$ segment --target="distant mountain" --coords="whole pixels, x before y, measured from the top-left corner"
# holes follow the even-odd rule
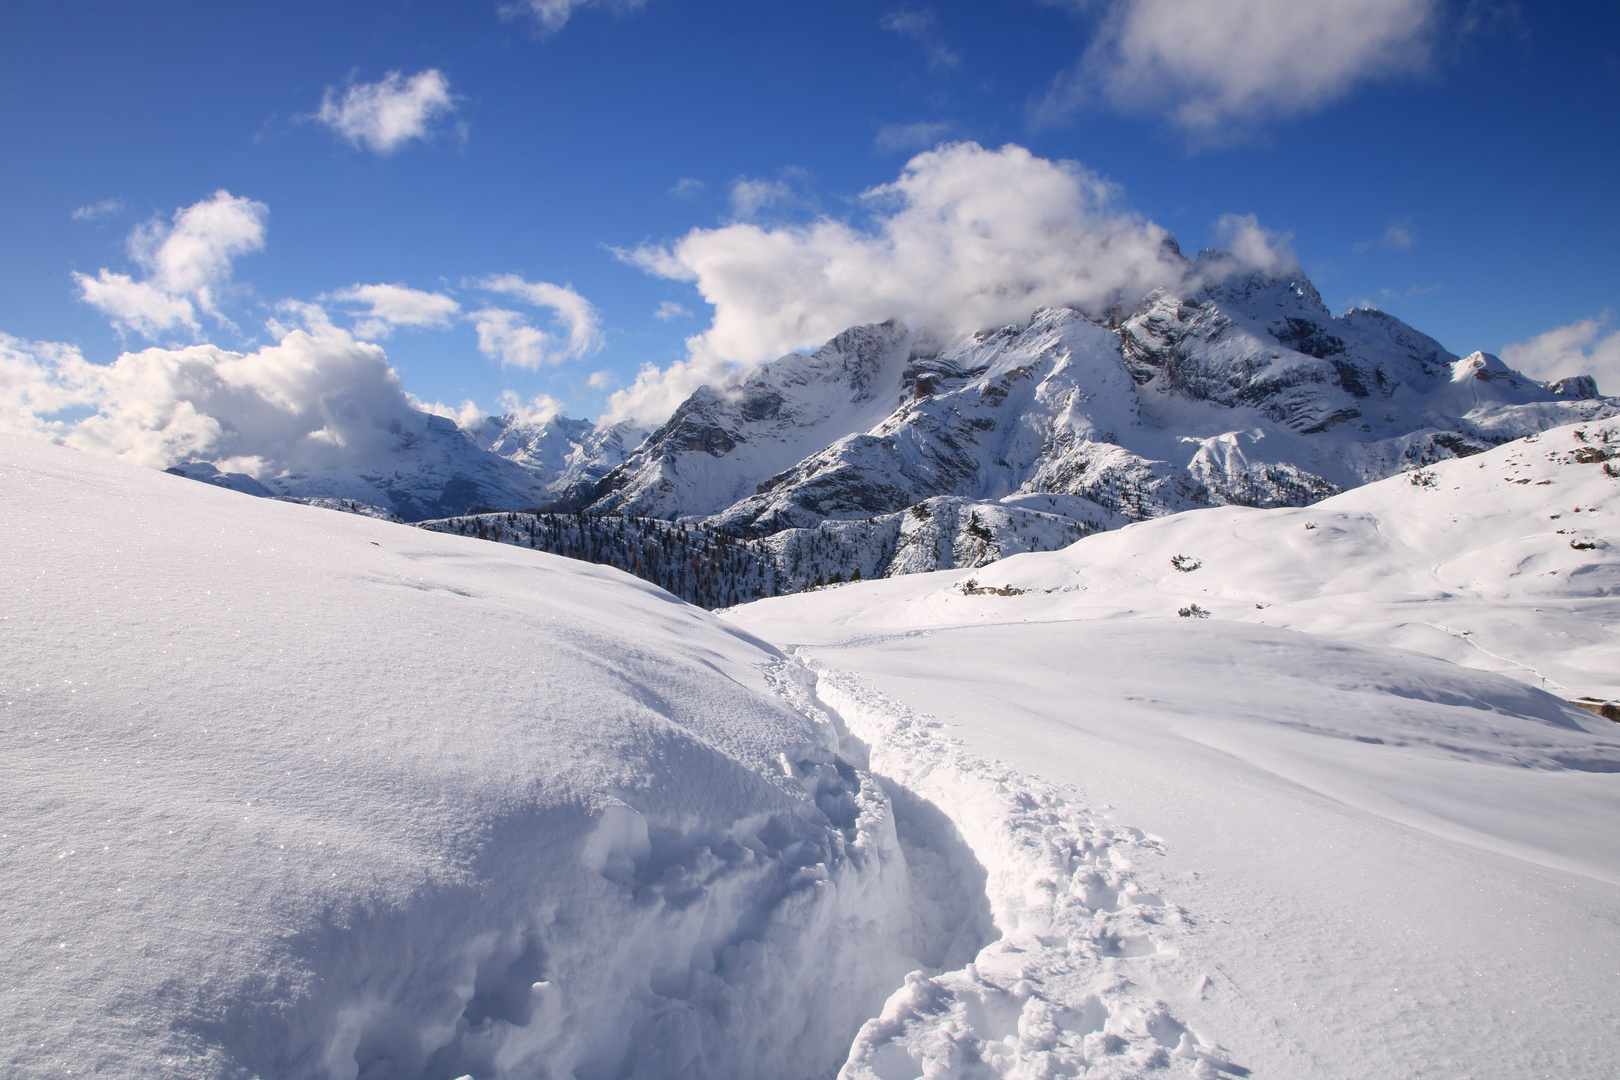
[[[1393,316],[1367,308],[1335,317],[1303,275],[1218,277],[1224,256],[1208,252],[1189,262],[1188,280],[1217,283],[1154,293],[1096,318],[1070,308],[1042,309],[1026,323],[944,339],[891,322],[848,329],[811,354],[791,354],[692,393],[656,431],[556,417],[537,423],[510,416],[486,418],[469,430],[434,415],[398,432],[387,456],[347,470],[254,477],[219,472],[216,462],[185,462],[170,471],[259,494],[366,502],[413,521],[517,510],[699,523],[750,543],[758,557],[738,595],[771,595],[839,574],[887,575],[986,562],[1136,521],[1209,505],[1302,506],[1395,473],[1474,453],[1553,426],[1620,415],[1620,398],[1602,397],[1590,376],[1543,385],[1482,352],[1460,357]],[[693,594],[711,600],[731,593],[706,587]]]

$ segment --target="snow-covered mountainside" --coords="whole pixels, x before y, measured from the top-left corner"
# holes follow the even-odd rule
[[[222,471],[216,462],[192,460],[169,467],[170,472],[249,494],[306,499],[343,499],[382,508],[410,522],[461,514],[475,508],[524,508],[549,504],[570,488],[592,482],[624,459],[627,444],[639,442],[643,433],[625,423],[606,427],[558,416],[536,424],[510,416],[486,417],[468,431],[449,418],[414,412],[383,435],[382,445],[360,464],[316,471],[266,471],[255,477],[239,471]]]
[[[1156,291],[1130,315],[1118,310],[1103,324],[1067,308],[1038,312],[1028,324],[939,343],[888,324],[848,331],[810,357],[791,356],[753,371],[733,387],[700,390],[623,465],[574,495],[567,507],[668,517],[708,517],[729,530],[757,536],[844,519],[894,513],[930,497],[955,496],[986,505],[1015,496],[1062,494],[1086,500],[1079,513],[1094,520],[1103,512],[1135,520],[1207,505],[1305,505],[1348,488],[1437,460],[1466,455],[1559,423],[1616,415],[1620,402],[1591,397],[1590,380],[1549,389],[1482,353],[1460,359],[1390,315],[1363,309],[1335,319],[1303,277],[1251,278],[1204,288],[1187,298]]]
[[[813,627],[836,626],[834,633],[1009,621],[1139,618],[1185,615],[1310,631],[1361,644],[1398,646],[1513,677],[1569,697],[1620,698],[1620,488],[1620,421],[1558,427],[1465,459],[1445,461],[1341,494],[1308,508],[1209,508],[1136,524],[1082,540],[1059,552],[1016,555],[983,572],[940,574],[821,594],[764,601],[750,608],[753,623],[780,618],[765,637],[805,642]]]

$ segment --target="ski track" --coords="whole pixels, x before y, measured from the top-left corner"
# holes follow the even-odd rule
[[[1162,992],[1167,986],[1199,992],[1209,980],[1178,948],[1178,936],[1190,920],[1184,910],[1166,901],[1152,862],[1163,853],[1162,841],[1083,806],[1074,793],[974,756],[939,723],[864,685],[856,676],[800,657],[811,675],[810,684],[782,678],[777,689],[796,707],[825,717],[840,734],[839,755],[871,773],[891,796],[907,860],[914,912],[932,902],[945,871],[961,883],[973,869],[940,864],[940,834],[907,837],[905,806],[908,800],[938,808],[979,863],[996,936],[966,963],[950,969],[913,971],[853,1041],[840,1080],[894,1080],[1002,1077],[1017,1080],[1075,1077],[1120,1080],[1153,1074],[1205,1078],[1248,1075],[1208,1033],[1194,1032],[1175,1017]],[[913,915],[919,930],[932,920]]]

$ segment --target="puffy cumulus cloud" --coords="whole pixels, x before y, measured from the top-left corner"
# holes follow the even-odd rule
[[[105,313],[118,327],[152,337],[180,326],[195,332],[199,310],[223,321],[217,306],[218,293],[229,283],[233,260],[264,247],[268,212],[267,205],[220,190],[210,197],[176,211],[170,222],[155,221],[134,229],[128,240],[129,253],[147,274],[143,281],[102,268],[94,278],[74,272],[81,299]]]
[[[513,390],[503,390],[498,399],[499,408],[503,414],[514,417],[519,423],[538,426],[565,415],[566,409],[564,403],[548,394],[538,394],[527,401],[522,400]]]
[[[194,458],[220,462],[220,468],[260,476],[333,467],[368,459],[395,442],[404,427],[420,419],[380,347],[359,342],[324,319],[317,308],[303,306],[295,312],[306,325],[284,331],[278,343],[244,355],[209,344],[176,349],[152,348],[123,354],[111,365],[90,364],[64,346],[23,348],[10,338],[0,345],[0,377],[8,427],[44,435],[76,448],[157,468]]]
[[[665,300],[661,303],[654,313],[655,318],[666,321],[678,318],[690,318],[693,312],[678,302]]]
[[[1269,276],[1286,273],[1298,269],[1298,259],[1291,246],[1292,234],[1269,230],[1260,224],[1256,215],[1252,213],[1245,215],[1226,214],[1217,219],[1214,236],[1222,246],[1211,262],[1217,266],[1227,262],[1232,273],[1261,273]]]
[[[78,349],[63,343],[26,341],[0,332],[0,430],[12,434],[42,436],[59,438],[68,431],[72,418],[63,418],[62,413],[79,413],[96,408],[101,399],[101,370],[86,361]]]
[[[330,299],[342,303],[362,305],[366,310],[357,314],[354,332],[362,337],[384,338],[400,327],[415,330],[448,328],[461,309],[458,302],[445,294],[422,291],[396,284],[353,285],[330,295]]]
[[[1223,218],[1218,227],[1231,253],[1191,265],[1174,250],[1164,229],[1114,205],[1113,187],[1075,163],[1047,161],[1014,144],[994,151],[966,141],[914,156],[895,182],[867,190],[861,198],[871,214],[864,227],[824,217],[809,224],[769,228],[748,222],[694,230],[673,244],[618,252],[620,257],[657,276],[694,283],[715,311],[709,328],[687,340],[688,357],[668,368],[644,367],[633,384],[610,398],[607,418],[649,424],[664,418],[695,386],[725,378],[732,365],[752,364],[822,342],[848,326],[891,319],[947,333],[986,328],[1023,320],[1040,307],[1069,305],[1098,314],[1117,302],[1133,303],[1155,287],[1187,284],[1191,274],[1212,278],[1251,271],[1282,272],[1294,266],[1286,238],[1264,230],[1252,216]]]
[[[551,309],[554,333],[533,327],[521,313],[492,307],[471,313],[477,331],[481,351],[506,365],[532,369],[590,355],[604,346],[599,314],[591,303],[570,287],[543,282],[529,282],[514,274],[489,276],[476,284],[485,291],[519,300],[533,307]]]
[[[560,31],[576,11],[591,8],[606,10],[616,15],[626,14],[644,6],[645,0],[517,0],[500,6],[498,10],[503,18],[514,18],[525,17],[531,20],[536,32],[545,37]]]
[[[1033,115],[1037,125],[1056,122],[1097,98],[1128,112],[1161,112],[1197,138],[1212,138],[1266,119],[1309,112],[1345,95],[1360,81],[1418,70],[1428,61],[1440,0],[1336,0],[1330,4],[1286,0],[1110,0],[1100,6],[1092,0],[1069,0],[1068,6],[1102,13],[1096,32],[1077,66],[1058,78]]]
[[[1596,379],[1600,389],[1612,394],[1620,385],[1620,329],[1603,332],[1610,322],[1610,314],[1605,312],[1599,316],[1580,320],[1545,332],[1527,341],[1505,346],[1500,355],[1507,364],[1536,378],[1549,381],[1586,373]]]
[[[199,329],[194,306],[189,299],[169,295],[147,282],[133,280],[129,275],[114,273],[104,268],[93,278],[75,271],[74,278],[79,290],[80,299],[101,311],[121,330],[133,332],[153,339],[167,331],[182,327],[195,331]]]
[[[645,420],[668,409],[698,383],[719,376],[727,363],[753,363],[821,342],[850,325],[893,318],[948,330],[968,330],[1020,320],[1040,306],[1071,304],[1096,309],[1180,278],[1185,264],[1163,246],[1165,230],[1111,206],[1111,187],[1076,164],[1044,160],[1015,145],[991,151],[973,143],[956,143],[916,156],[897,180],[862,195],[873,216],[866,229],[825,217],[807,225],[768,228],[746,222],[692,231],[669,247],[646,246],[620,255],[657,276],[693,282],[715,310],[711,327],[688,341],[690,358],[666,372],[648,369],[609,406],[616,414]]]
[[[442,118],[454,112],[457,106],[446,76],[437,69],[429,69],[405,79],[399,71],[388,72],[379,82],[353,84],[340,94],[335,86],[326,89],[320,109],[313,116],[356,147],[363,147],[382,154],[393,153],[412,140],[429,140],[434,133],[434,125]]]

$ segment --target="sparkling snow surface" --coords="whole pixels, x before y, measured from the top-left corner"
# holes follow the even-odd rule
[[[1559,430],[1299,510],[1210,510],[1151,522],[974,571],[918,575],[760,602],[715,618],[622,573],[521,549],[245,495],[32,442],[0,437],[0,1071],[16,1077],[564,1078],[1271,1077],[1577,1078],[1611,1076],[1620,1052],[1612,1011],[1620,944],[1620,726],[1566,706],[1559,696],[1614,693],[1617,481],[1601,461],[1620,441],[1593,428]]]
[[[1562,697],[1620,695],[1620,480],[1610,470],[1620,431],[1570,426],[1356,490],[1305,509],[1195,511],[1088,538],[1060,552],[1021,555],[987,567],[858,584],[748,604],[726,616],[806,661],[852,737],[870,746],[872,770],[936,801],[982,854],[1002,936],[964,970],[911,980],[855,1041],[847,1077],[1110,1076],[1104,1040],[1133,1017],[1156,1037],[1162,1056],[1136,1064],[1207,1076],[1496,1078],[1614,1076],[1620,1051],[1613,1001],[1620,970],[1620,726],[1564,704]],[[972,832],[984,815],[973,777],[998,773],[1013,800],[1041,792],[1067,808],[1031,835],[1045,838],[1046,875],[1005,876],[1014,861]],[[1088,891],[1095,868],[1061,824],[1062,817],[1143,832],[1135,851],[1116,846],[1112,891]],[[918,732],[956,767],[919,767]],[[1045,913],[1044,926],[1023,926],[1020,905]]]
[[[709,615],[615,570],[355,516],[264,500],[34,442],[1,437],[0,468],[0,978],[0,1073],[12,1078],[76,1075],[294,1078],[816,1076],[836,1071],[856,1030],[914,967],[970,958],[990,929],[950,877],[916,922],[890,804],[867,776],[830,752],[837,737],[824,719],[789,704],[803,669]]]

